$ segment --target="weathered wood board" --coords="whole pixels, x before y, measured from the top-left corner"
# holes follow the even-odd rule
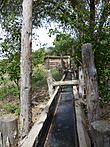
[[[60,86],[73,85],[78,85],[79,83],[79,81],[77,80],[72,80],[68,81],[57,81],[53,82],[53,86]]]

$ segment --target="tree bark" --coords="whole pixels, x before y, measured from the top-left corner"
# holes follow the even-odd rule
[[[18,125],[17,118],[15,116],[9,115],[4,115],[6,116],[1,116],[0,119],[0,147],[15,147],[15,146],[17,147],[18,145]]]
[[[84,75],[82,67],[80,65],[79,70],[79,97],[82,99],[84,99]]]
[[[22,27],[21,44],[21,89],[20,94],[21,104],[20,121],[20,128],[21,138],[25,137],[28,133],[30,129],[32,121],[32,114],[31,101],[32,95],[31,91],[32,87],[32,81],[31,77],[32,73],[32,58],[31,60],[32,52],[32,0],[23,0],[23,20]]]
[[[99,119],[100,117],[99,99],[98,89],[97,78],[97,74],[94,62],[94,57],[92,51],[92,45],[89,43],[82,45],[82,54],[83,66],[84,70],[85,82],[86,96],[87,102],[88,116],[89,124],[90,126],[92,121],[93,122]]]

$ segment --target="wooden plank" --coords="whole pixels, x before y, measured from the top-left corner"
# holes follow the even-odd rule
[[[86,120],[85,122],[86,119],[83,111],[81,107],[80,101],[81,99],[77,100],[75,102],[76,119],[77,125],[77,130],[79,143],[79,147],[91,147],[91,144],[89,136],[87,131],[86,124]]]
[[[57,81],[53,82],[53,86],[61,86],[74,85],[78,85],[79,83],[79,81],[77,80],[72,80],[68,81]]]
[[[41,130],[43,127],[44,123],[46,120],[48,115],[49,109],[49,108],[51,105],[56,95],[59,90],[59,87],[57,87],[54,93],[50,99],[42,113],[40,115],[38,120],[34,125],[30,131],[28,135],[25,139],[26,140],[21,141],[19,146],[22,147],[32,147],[33,146],[36,139],[38,139],[39,134]]]
[[[40,115],[38,121],[34,124],[29,133],[28,136],[25,137],[24,140],[23,139],[20,143],[19,141],[19,147],[32,147],[34,144],[35,140],[37,140],[40,132],[43,127],[45,121],[46,121],[50,106],[51,106],[53,101],[55,98],[55,97],[59,91],[60,87],[58,86],[55,90],[53,94],[47,104],[43,111]],[[66,79],[65,78],[65,75],[63,75],[62,80]]]
[[[75,105],[76,119],[77,133],[78,135],[79,147],[91,147],[90,139],[87,131],[86,124],[86,119],[83,111],[81,107],[81,99],[79,99],[79,93],[77,89],[77,86],[73,86],[73,92],[75,101]],[[74,77],[75,76],[71,77],[74,78]]]

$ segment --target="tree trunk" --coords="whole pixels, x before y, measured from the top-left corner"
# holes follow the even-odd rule
[[[0,119],[0,147],[17,147],[18,145],[18,125],[17,118],[15,116],[9,115],[4,115],[6,116],[1,116]]]
[[[31,99],[32,95],[31,91],[32,87],[32,81],[31,77],[32,73],[32,58],[31,60],[32,52],[32,0],[23,0],[23,20],[22,27],[21,44],[21,89],[20,94],[21,104],[20,121],[20,128],[21,138],[25,137],[28,133],[30,129],[32,121]]]
[[[95,66],[94,61],[94,57],[92,51],[92,45],[88,43],[82,46],[82,54],[83,66],[84,70],[85,82],[86,96],[87,102],[88,116],[89,124],[90,126],[91,122],[93,122],[99,119],[100,118],[99,99],[98,88],[97,79],[97,75]]]

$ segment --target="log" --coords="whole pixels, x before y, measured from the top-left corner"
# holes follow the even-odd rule
[[[48,77],[47,78],[48,88],[50,99],[51,97],[52,96],[54,91],[53,86],[53,79],[52,75],[51,70],[48,70]]]
[[[5,116],[1,116],[0,119],[0,147],[17,147],[18,145],[18,122],[16,117],[12,115],[3,115]]]
[[[91,125],[92,127],[91,128],[92,136],[94,147],[110,147],[110,122],[109,121],[105,121],[101,120],[102,121],[97,121],[92,123]]]
[[[53,82],[53,86],[61,86],[74,85],[78,85],[79,83],[79,81],[77,80],[72,80],[68,81],[57,81]]]
[[[84,75],[82,67],[80,65],[79,70],[79,97],[83,99],[84,99]]]
[[[97,74],[94,62],[94,57],[92,51],[92,45],[89,43],[85,44],[84,44],[81,49],[82,49],[82,57],[83,65],[85,80],[85,82],[86,96],[87,102],[88,116],[89,124],[91,127],[91,122],[93,122],[97,120],[99,120],[100,116],[99,100],[98,88],[97,79]]]

